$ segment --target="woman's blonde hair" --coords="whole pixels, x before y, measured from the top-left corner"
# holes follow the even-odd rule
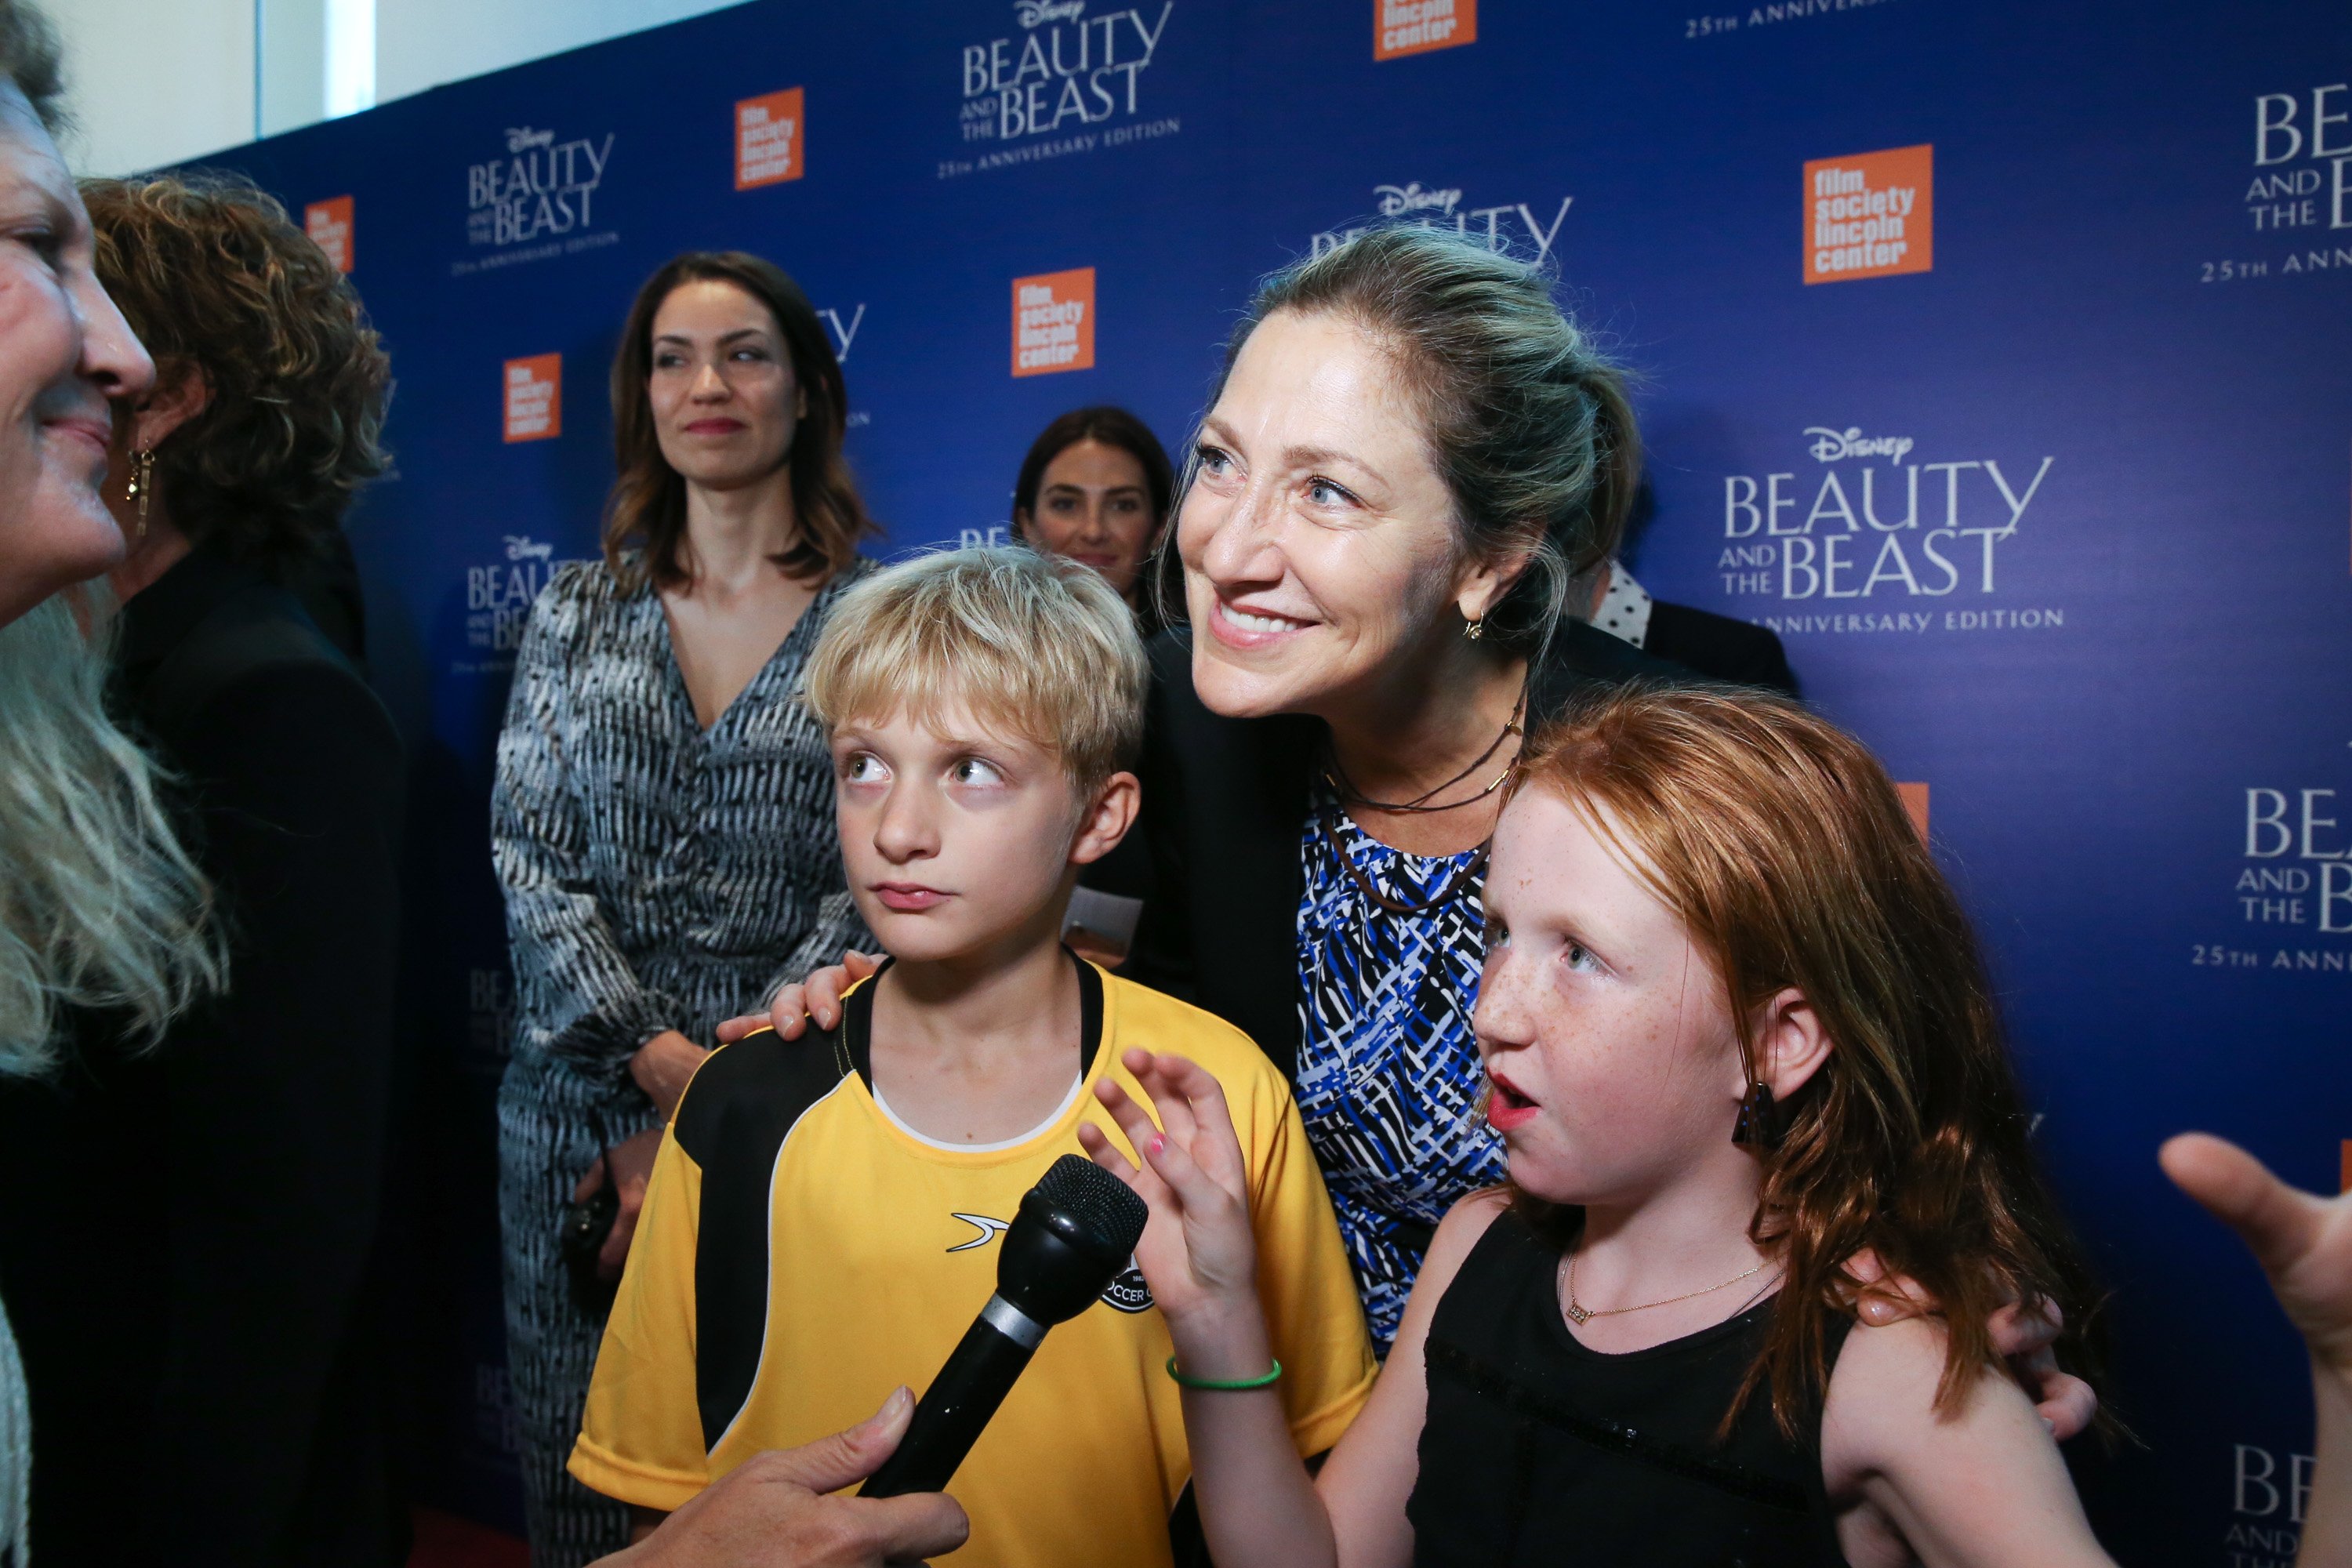
[[[0,1074],[38,1073],[54,1062],[61,1014],[67,1008],[120,1009],[129,1034],[152,1041],[174,1014],[225,982],[226,957],[208,921],[211,899],[205,880],[175,837],[159,800],[154,767],[106,714],[107,638],[101,606],[58,595],[0,629]]]
[[[1571,805],[1677,915],[1721,974],[1751,1081],[1755,1077],[1754,1027],[1769,998],[1790,987],[1806,996],[1833,1046],[1826,1062],[1785,1105],[1785,1137],[1762,1153],[1764,1184],[1749,1232],[1786,1269],[1765,1349],[1740,1397],[1767,1387],[1777,1418],[1789,1429],[1826,1384],[1825,1338],[1832,1315],[1853,1310],[1847,1262],[1865,1247],[1933,1295],[1948,1337],[1939,1404],[1953,1409],[1992,1353],[1987,1321],[2007,1300],[2055,1303],[2066,1316],[2060,1349],[2082,1366],[2098,1292],[2032,1155],[2028,1117],[1974,932],[1883,767],[1857,739],[1788,700],[1731,689],[1622,688],[1567,714],[1533,739],[1515,787],[1549,789]],[[1518,1206],[1557,1240],[1571,1246],[1581,1213],[1517,1194]]]
[[[887,569],[853,586],[832,609],[804,675],[803,700],[828,731],[862,720],[877,721],[903,713],[919,723],[932,721],[943,705],[961,701],[976,717],[1057,753],[1080,795],[1091,795],[1139,750],[1148,667],[1130,610],[1096,572],[1075,563],[1016,546],[933,552]]]

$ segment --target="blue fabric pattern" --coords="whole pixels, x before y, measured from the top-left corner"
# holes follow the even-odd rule
[[[1302,841],[1305,889],[1297,918],[1302,1038],[1296,1098],[1327,1181],[1376,1346],[1385,1357],[1423,1257],[1397,1237],[1398,1221],[1433,1226],[1460,1196],[1504,1179],[1503,1145],[1477,1110],[1483,1072],[1470,1028],[1483,960],[1483,874],[1475,874],[1440,907],[1410,916],[1392,913],[1364,895],[1333,846],[1391,900],[1419,907],[1462,875],[1476,852],[1436,858],[1406,855],[1370,837],[1318,785]]]

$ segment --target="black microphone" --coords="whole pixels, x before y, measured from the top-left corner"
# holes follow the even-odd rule
[[[1127,1184],[1078,1154],[1065,1154],[1021,1200],[1016,1216],[1002,1237],[996,1290],[925,1392],[898,1448],[861,1488],[863,1497],[883,1497],[942,1490],[1027,1364],[1049,1327],[1081,1313],[1127,1268],[1150,1215],[1147,1204]]]

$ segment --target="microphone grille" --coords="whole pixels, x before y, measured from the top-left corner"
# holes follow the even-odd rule
[[[1133,1251],[1149,1218],[1147,1203],[1124,1182],[1080,1154],[1064,1154],[1047,1171],[1034,1188],[1036,1195],[1076,1223],[1104,1253],[1124,1257]]]

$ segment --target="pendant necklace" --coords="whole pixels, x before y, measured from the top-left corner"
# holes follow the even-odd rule
[[[1717,1285],[1660,1300],[1629,1307],[1603,1310],[1584,1309],[1576,1300],[1573,1285],[1573,1277],[1576,1257],[1570,1254],[1566,1272],[1567,1300],[1563,1310],[1570,1321],[1580,1326],[1595,1318],[1624,1314],[1683,1301],[1727,1289],[1760,1272],[1769,1266],[1769,1261],[1761,1262],[1746,1271]]]

